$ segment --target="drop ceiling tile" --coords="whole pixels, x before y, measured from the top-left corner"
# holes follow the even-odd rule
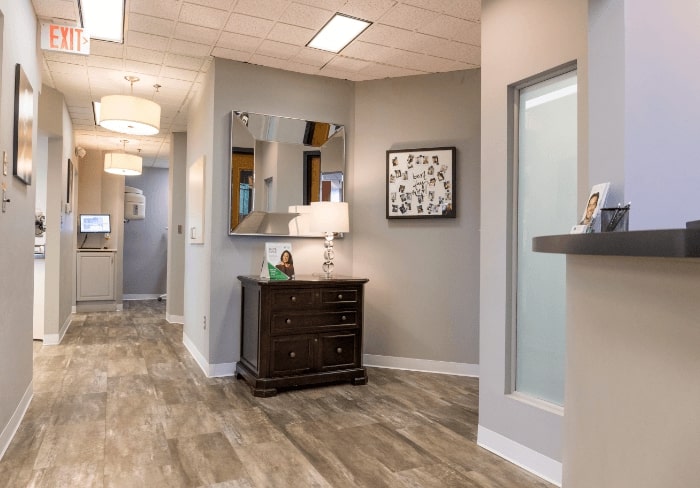
[[[218,36],[218,31],[213,29],[198,26],[179,22],[176,26],[173,37],[176,39],[201,43],[204,44],[213,44],[216,40]]]
[[[346,2],[348,0],[293,0],[297,3],[319,8],[335,12],[339,10]]]
[[[412,52],[399,50],[397,49],[388,64],[395,66],[422,72],[427,72],[428,70],[423,68],[423,65],[429,61],[430,57],[426,55]]]
[[[481,33],[480,28],[480,24],[450,16],[442,15],[429,24],[426,25],[419,29],[423,33],[447,39],[454,40],[479,46]]]
[[[265,56],[282,59],[288,59],[297,54],[300,50],[301,47],[269,40],[264,40],[258,48],[256,53]]]
[[[238,51],[236,50],[219,47],[215,47],[212,52],[212,55],[216,57],[237,61],[246,62],[251,58],[251,53],[249,52]]]
[[[309,74],[320,74],[320,73],[317,67],[296,63],[292,61],[267,56],[259,54],[254,54],[249,61],[251,63],[283,70]]]
[[[45,60],[48,62],[57,62],[77,65],[86,66],[89,56],[79,55],[67,53],[52,51],[43,51]]]
[[[160,74],[161,77],[168,78],[175,80],[182,80],[192,82],[194,81],[197,75],[197,71],[194,71],[177,68],[163,66],[161,69]]]
[[[227,11],[194,4],[185,2],[180,10],[179,19],[180,21],[190,24],[195,24],[203,27],[207,27],[213,29],[221,29],[224,25],[227,19],[228,15]]]
[[[178,54],[172,53],[167,53],[165,57],[164,64],[168,66],[185,69],[197,70],[201,69],[204,63],[204,59],[201,57],[197,57],[183,56]]]
[[[290,0],[265,0],[264,2],[259,0],[239,0],[234,9],[235,13],[240,13],[256,17],[266,18],[272,20],[277,20],[290,3]]]
[[[311,29],[315,31],[323,27],[334,14],[335,10],[327,10],[297,3],[292,3],[283,13],[279,20],[284,23],[303,27]]]
[[[123,69],[123,60],[120,58],[114,58],[102,56],[91,54],[87,59],[88,67],[95,67],[117,69]]]
[[[122,58],[124,51],[124,45],[122,44],[110,42],[95,40],[91,40],[91,55],[97,55],[110,57],[115,58]]]
[[[127,35],[126,45],[136,47],[140,47],[146,49],[151,49],[159,51],[167,51],[169,39],[166,37],[138,32],[129,32]]]
[[[135,47],[127,46],[126,52],[125,59],[131,61],[137,61],[161,65],[164,58],[164,52],[160,51],[156,51]]]
[[[236,0],[197,0],[192,3],[222,10],[229,11],[236,2]],[[191,1],[193,0],[186,0]]]
[[[481,0],[403,0],[403,3],[431,10],[453,16],[468,20],[479,20],[481,15]]]
[[[352,2],[348,2],[341,7],[340,12],[345,14],[372,22],[376,21],[397,3],[393,0],[353,0]]]
[[[143,77],[139,75],[157,75],[160,70],[160,66],[155,65],[148,63],[141,62],[129,60],[124,60],[124,66],[125,70],[131,73],[135,74],[141,78]]]
[[[336,70],[346,71],[351,72],[355,72],[360,71],[365,68],[370,64],[368,61],[359,60],[346,57],[342,56],[336,56],[323,68],[325,73],[326,68]]]
[[[129,2],[130,8],[130,12],[134,13],[138,13],[155,17],[160,17],[172,20],[176,19],[182,4],[181,0],[139,0]]]
[[[390,60],[394,53],[394,48],[360,41],[355,41],[342,51],[342,55],[354,58],[382,63]]]
[[[48,66],[54,78],[54,81],[56,81],[56,74],[62,74],[73,76],[87,78],[87,67],[78,65],[59,62],[51,61],[47,61]]]
[[[358,41],[360,41],[392,47],[402,47],[402,45],[411,42],[414,35],[411,31],[390,26],[378,24],[375,24],[371,26],[358,37]]]
[[[305,46],[315,34],[314,30],[286,24],[278,23],[272,28],[267,39],[300,46]]]
[[[298,61],[305,64],[320,67],[329,62],[335,55],[326,51],[310,48],[303,48],[298,54],[291,59],[293,61]]]
[[[72,0],[32,0],[37,17],[55,20],[62,20],[71,21],[73,25],[77,25],[77,10]]]
[[[408,5],[400,4],[390,10],[380,18],[379,23],[409,30],[420,30],[421,27],[429,24],[439,17],[439,14],[436,12]]]
[[[172,39],[170,45],[169,52],[175,52],[182,55],[198,57],[208,56],[211,49],[209,45],[196,43],[176,39]]]
[[[128,30],[133,31],[158,35],[167,37],[171,36],[175,25],[175,21],[163,18],[133,13],[128,16]]]
[[[228,32],[233,32],[260,38],[264,38],[275,23],[271,20],[234,13],[232,14],[227,23],[224,30]]]
[[[217,47],[233,50],[252,53],[258,48],[263,39],[229,32],[223,32],[216,44]]]
[[[374,63],[372,63],[360,73],[372,78],[373,79],[408,76],[424,74],[424,72],[394,66],[390,66]]]

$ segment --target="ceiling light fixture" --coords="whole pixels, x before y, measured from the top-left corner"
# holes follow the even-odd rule
[[[367,21],[342,14],[336,13],[322,28],[306,46],[330,52],[338,53],[363,32],[372,23]]]
[[[105,154],[104,165],[104,171],[112,174],[128,176],[141,175],[142,173],[142,157],[135,155],[126,153],[125,146],[129,141],[124,139],[119,142],[123,142],[123,152],[107,153]]]
[[[109,130],[132,135],[154,135],[159,133],[161,108],[156,102],[133,96],[133,84],[140,79],[134,76],[125,76],[124,78],[131,83],[131,95],[114,95],[102,96],[100,104],[99,125]]]
[[[82,26],[87,29],[92,39],[123,43],[124,23],[124,14],[125,0],[79,0],[78,3]]]

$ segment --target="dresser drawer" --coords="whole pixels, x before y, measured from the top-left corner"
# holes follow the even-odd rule
[[[349,311],[327,312],[303,313],[276,313],[272,315],[271,325],[272,333],[288,333],[305,329],[324,327],[353,327],[357,325],[357,312],[353,310]]]
[[[308,373],[314,368],[314,348],[315,336],[295,335],[297,336],[290,336],[276,337],[272,339],[270,360],[271,358],[271,372],[273,376],[284,376]]]
[[[314,305],[316,291],[309,289],[294,289],[290,290],[277,290],[270,293],[270,297],[272,310],[293,310],[297,309],[302,310],[307,309]]]
[[[359,364],[359,348],[358,334],[354,333],[343,333],[341,334],[323,334],[319,335],[320,370],[323,371],[345,368],[350,368]]]
[[[346,304],[357,303],[358,299],[358,289],[336,288],[338,289],[325,289],[321,291],[321,303],[325,305],[330,304]]]

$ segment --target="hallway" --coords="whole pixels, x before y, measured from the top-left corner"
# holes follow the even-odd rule
[[[207,379],[182,345],[182,326],[166,322],[164,301],[124,301],[124,312],[77,314],[60,346],[45,346],[34,342],[34,398],[19,429],[0,464],[0,487],[187,487],[210,486],[243,488],[344,487],[394,487],[543,488],[552,486],[476,445],[478,379],[472,378],[374,368],[370,368],[368,386],[339,385],[283,392],[274,398],[254,399],[245,383],[232,377]]]

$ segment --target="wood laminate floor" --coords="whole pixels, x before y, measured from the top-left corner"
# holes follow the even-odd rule
[[[124,312],[77,314],[60,346],[45,346],[35,341],[34,398],[12,442],[0,463],[0,487],[192,487],[209,486],[239,488],[381,487],[424,488],[543,488],[552,486],[476,445],[478,379],[375,368],[368,368],[369,385],[357,386],[345,384],[288,391],[267,399],[253,397],[245,383],[232,377],[207,379],[182,345],[182,326],[165,322],[164,301],[124,302]]]

